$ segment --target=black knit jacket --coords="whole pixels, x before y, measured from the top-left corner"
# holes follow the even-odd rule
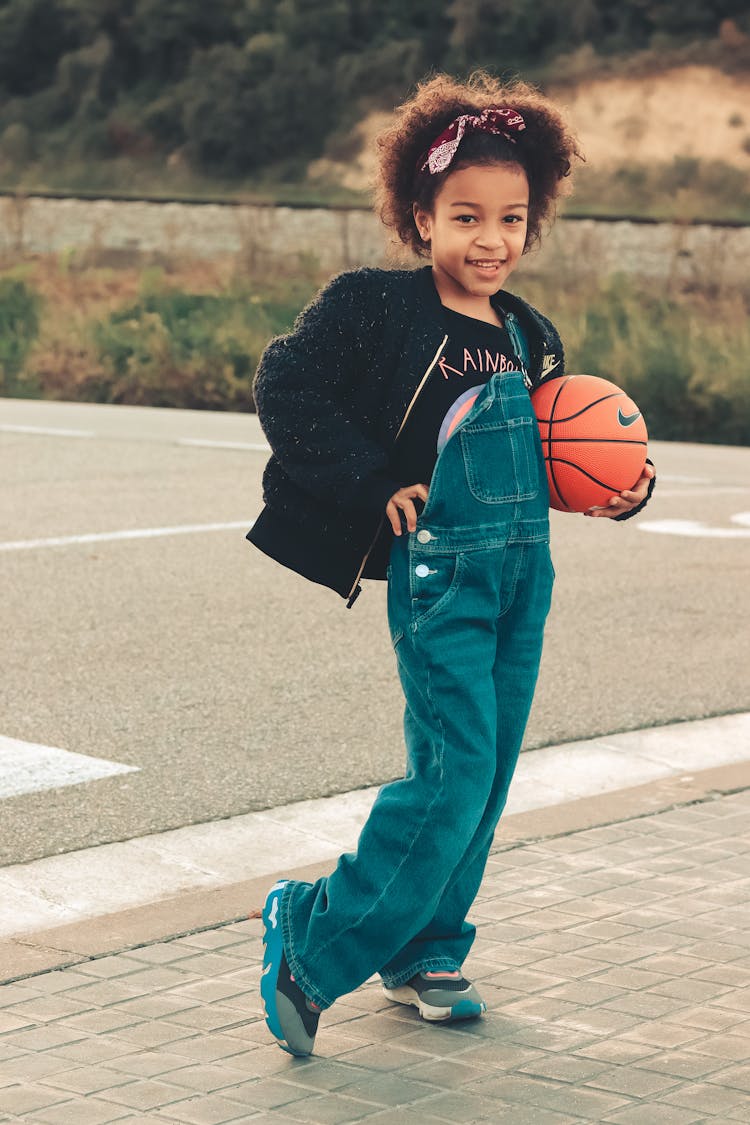
[[[393,532],[384,512],[389,498],[402,486],[416,482],[397,480],[389,469],[397,434],[415,396],[440,355],[447,339],[444,312],[429,266],[413,270],[356,269],[336,276],[298,317],[290,333],[273,339],[264,352],[255,377],[254,393],[259,419],[273,451],[263,474],[263,508],[246,538],[260,550],[308,579],[334,589],[351,605],[360,591],[359,578],[384,579]],[[490,300],[511,329],[515,317],[522,329],[529,351],[528,388],[564,373],[563,347],[553,324],[520,298],[501,290]]]

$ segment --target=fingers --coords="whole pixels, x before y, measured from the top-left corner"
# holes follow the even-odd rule
[[[428,495],[428,486],[422,483],[411,485],[398,490],[391,498],[386,507],[386,512],[392,528],[395,535],[402,535],[401,512],[403,512],[409,533],[416,529],[417,519],[417,512],[413,501],[415,497],[426,503]]]
[[[583,513],[585,516],[611,518],[627,510],[634,505],[620,498],[626,494],[622,494],[619,496],[613,496],[606,505],[593,506]]]
[[[395,535],[402,535],[402,529],[400,512],[403,512],[406,520],[408,531],[412,532],[416,529],[417,515],[413,502],[409,499],[404,499],[397,503],[394,499],[390,500],[386,508],[386,513],[389,519]]]

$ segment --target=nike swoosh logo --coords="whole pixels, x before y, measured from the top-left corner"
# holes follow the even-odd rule
[[[555,358],[553,355],[545,355],[543,360],[542,369],[542,376],[545,377],[558,366],[559,366],[560,360]]]
[[[640,410],[631,415],[623,415],[621,409],[618,409],[618,421],[623,427],[627,427],[633,424],[641,415]]]

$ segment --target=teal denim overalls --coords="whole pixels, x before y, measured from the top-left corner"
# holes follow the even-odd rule
[[[284,889],[280,910],[285,956],[299,985],[323,1009],[378,972],[387,986],[398,987],[419,971],[461,968],[477,932],[465,917],[476,896],[519,753],[535,687],[554,576],[549,550],[548,491],[538,428],[521,372],[494,373],[438,457],[426,502],[414,532],[394,537],[388,574],[388,618],[406,702],[404,724],[407,758],[405,777],[381,787],[354,853],[342,854],[333,873],[313,884],[291,880]]]

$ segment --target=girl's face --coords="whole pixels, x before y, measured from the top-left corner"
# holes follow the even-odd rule
[[[431,212],[421,210],[414,204],[414,217],[420,236],[430,244],[435,284],[443,303],[461,305],[467,309],[488,308],[490,296],[501,288],[519,261],[526,241],[529,199],[529,186],[525,172],[516,164],[461,167],[448,176],[437,195]]]

